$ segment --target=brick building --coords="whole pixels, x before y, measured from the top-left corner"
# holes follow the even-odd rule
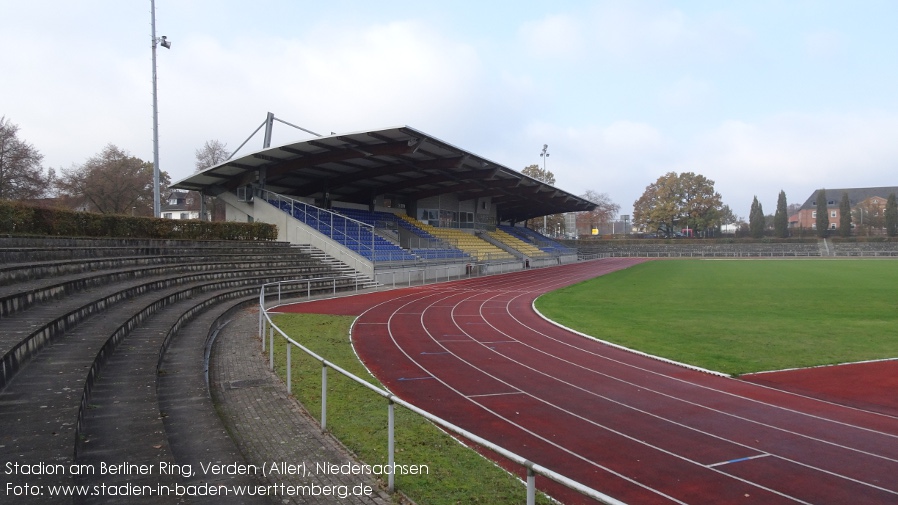
[[[875,225],[881,218],[889,195],[893,193],[898,194],[898,187],[875,187],[871,188],[858,188],[826,189],[826,206],[829,217],[829,229],[838,230],[840,223],[840,203],[843,194],[847,192],[853,217],[852,222],[853,227]],[[791,228],[801,228],[816,231],[818,190],[814,190],[804,203],[797,214],[790,217],[789,224]]]

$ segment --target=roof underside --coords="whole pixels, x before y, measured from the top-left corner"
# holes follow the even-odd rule
[[[496,207],[499,221],[520,221],[544,215],[592,210],[596,207],[593,203],[441,141],[409,127],[388,129],[322,137],[266,149],[209,168],[175,183],[171,188],[201,191],[207,194],[219,194],[249,184],[260,183],[259,174],[264,173],[264,188],[284,195],[354,203],[368,204],[380,195],[410,203],[424,198],[453,193],[462,201],[488,197]]]

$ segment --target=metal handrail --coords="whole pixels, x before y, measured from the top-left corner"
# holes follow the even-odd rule
[[[373,385],[320,356],[287,335],[272,321],[265,306],[266,287],[281,283],[269,283],[262,286],[259,299],[259,330],[262,341],[262,351],[266,351],[266,333],[268,333],[269,367],[274,370],[274,345],[275,331],[287,341],[287,388],[288,394],[292,393],[291,351],[293,346],[297,347],[322,365],[321,417],[320,424],[323,432],[326,428],[327,384],[327,372],[329,368],[354,381],[387,400],[388,404],[388,465],[392,467],[394,463],[394,404],[397,404],[421,416],[442,428],[494,452],[527,469],[527,505],[534,505],[536,495],[535,476],[540,475],[607,505],[625,505],[625,503],[529,460],[405,401],[390,392]],[[388,478],[388,490],[392,493],[395,489],[394,472],[390,472]],[[334,291],[336,291],[336,278],[334,278]],[[279,285],[278,300],[281,293]]]

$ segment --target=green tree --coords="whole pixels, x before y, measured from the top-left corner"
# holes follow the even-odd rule
[[[777,208],[774,217],[774,232],[776,237],[781,238],[787,238],[789,233],[788,226],[788,209],[785,191],[781,190],[778,197]]]
[[[714,182],[701,175],[689,172],[680,174],[669,172],[647,187],[643,194],[634,204],[633,221],[635,225],[646,229],[657,230],[669,236],[673,233],[677,226],[699,230],[704,230],[719,225],[721,217],[721,195],[714,190]]]
[[[98,154],[90,158],[81,166],[74,166],[68,170],[64,169],[57,183],[60,193],[69,198],[78,205],[93,211],[105,214],[135,214],[150,217],[153,213],[153,164],[132,156],[115,145],[109,144]],[[163,171],[159,176],[163,194],[169,182],[169,175]]]
[[[537,163],[526,167],[522,170],[522,174],[544,183],[551,185],[555,185],[555,175],[549,170],[542,169]]]
[[[43,157],[38,150],[26,142],[18,138],[18,126],[12,123],[3,116],[0,120],[0,199],[17,200],[38,198],[43,196],[48,192],[53,171],[46,175],[41,164]]]
[[[826,193],[825,189],[821,189],[817,191],[816,204],[816,221],[817,235],[822,238],[827,236],[829,225],[829,219],[827,206]]]
[[[845,237],[849,237],[851,234],[851,223],[852,221],[850,201],[847,193],[843,192],[840,202],[840,221],[839,225],[840,229],[840,236]]]
[[[536,223],[536,229],[542,229],[543,233],[547,234],[551,234],[557,229],[563,229],[564,225],[564,218],[563,214],[555,214],[543,217],[542,219],[537,218],[532,222]],[[525,167],[521,172],[522,174],[549,185],[554,185],[556,181],[553,173],[549,170],[544,169],[536,164]],[[529,228],[534,229],[529,219],[527,225]]]
[[[718,226],[720,221],[721,197],[714,189],[714,182],[702,175],[690,172],[682,173],[679,177],[682,194],[682,204],[684,213],[686,217],[686,227],[699,231],[705,231],[712,227]]]
[[[761,204],[755,196],[751,205],[749,217],[749,225],[751,238],[763,238],[766,221]]]
[[[885,210],[885,220],[886,232],[889,237],[894,237],[898,236],[898,203],[896,203],[896,193],[891,193],[888,198]]]

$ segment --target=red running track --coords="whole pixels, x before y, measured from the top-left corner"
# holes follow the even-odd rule
[[[643,260],[616,258],[467,280],[294,305],[280,311],[359,314],[351,334],[356,351],[372,372],[395,394],[451,422],[568,477],[631,504],[898,503],[898,417],[709,374],[657,360],[588,339],[549,323],[532,310],[532,302],[539,294],[637,264]],[[565,503],[585,503],[589,500],[540,478],[537,485]]]

